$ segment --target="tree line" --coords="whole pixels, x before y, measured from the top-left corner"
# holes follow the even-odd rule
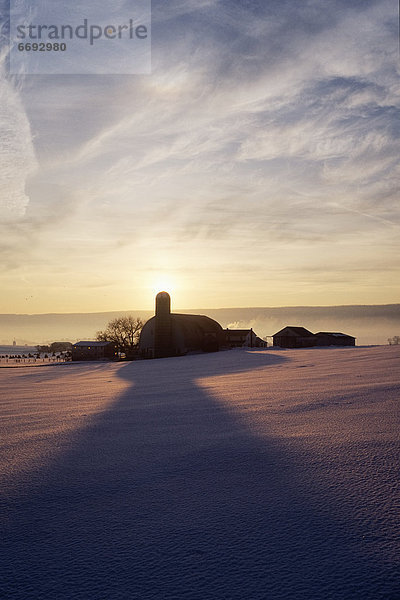
[[[48,353],[67,352],[72,350],[72,343],[70,342],[54,342],[48,345],[37,345],[36,348],[37,352],[42,353]]]

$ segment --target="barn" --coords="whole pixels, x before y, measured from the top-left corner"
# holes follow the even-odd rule
[[[293,326],[287,326],[273,335],[273,345],[275,346],[287,348],[292,348],[311,347],[315,345],[314,334],[303,327]]]
[[[181,356],[189,352],[198,351],[210,352],[219,350],[225,343],[225,333],[220,324],[208,317],[203,315],[177,314],[171,313],[171,300],[168,292],[161,292],[156,296],[155,309],[155,316],[146,322],[142,330],[139,343],[139,355],[143,358],[158,358],[174,356]]]

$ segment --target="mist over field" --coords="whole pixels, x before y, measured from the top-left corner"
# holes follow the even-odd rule
[[[262,307],[258,308],[184,309],[174,308],[173,312],[204,314],[218,321],[223,327],[238,328],[253,327],[254,331],[261,337],[272,335],[286,325],[304,326],[313,332],[322,331],[339,331],[357,337],[357,345],[376,344],[386,344],[388,338],[400,334],[400,303],[389,305],[359,305],[312,307]],[[80,339],[93,339],[97,331],[104,328],[108,322],[115,317],[132,314],[146,320],[152,316],[154,311],[132,310],[92,313],[42,314],[6,314],[0,315],[0,343],[9,344],[15,339],[18,344],[35,344],[66,340],[74,342]]]

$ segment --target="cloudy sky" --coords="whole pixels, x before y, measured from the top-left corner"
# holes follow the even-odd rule
[[[398,0],[167,0],[152,0],[152,75],[61,75],[10,77],[6,69],[7,43],[3,43],[0,97],[1,221],[1,280],[0,313],[79,312],[152,307],[154,292],[164,287],[173,293],[174,307],[205,307],[398,303],[400,242],[399,217],[400,92],[398,50]]]

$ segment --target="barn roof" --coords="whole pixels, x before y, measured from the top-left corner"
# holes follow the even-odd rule
[[[336,337],[343,337],[356,339],[351,336],[350,335],[338,332],[319,332],[315,334],[316,336],[321,335],[326,335]]]
[[[246,335],[251,332],[251,329],[232,329],[228,328],[227,327],[226,332],[230,334],[242,335]]]
[[[203,333],[222,332],[222,327],[218,322],[211,318],[204,315],[178,314],[173,313],[171,315],[172,322],[177,324],[188,333],[197,331],[201,330]]]
[[[171,322],[186,330],[201,330],[206,333],[218,332],[223,331],[222,327],[218,322],[211,318],[204,315],[198,315],[174,313],[170,313]],[[145,325],[154,322],[156,317],[153,316],[147,321]]]
[[[106,341],[80,341],[72,345],[82,347],[89,347],[87,346],[94,347],[104,347],[114,342]]]
[[[315,335],[304,327],[292,326],[287,326],[280,330],[279,332],[275,333],[273,337],[278,336],[283,333],[288,331],[289,330],[297,335],[303,337],[307,337]]]

